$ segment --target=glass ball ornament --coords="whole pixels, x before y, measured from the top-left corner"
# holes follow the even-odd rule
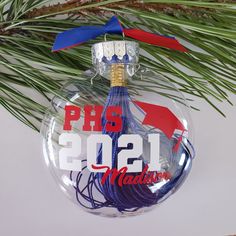
[[[189,108],[184,97],[174,85],[155,72],[138,64],[139,56],[139,47],[137,42],[123,41],[102,42],[92,46],[92,54],[93,68],[87,71],[78,80],[74,80],[66,84],[62,90],[64,97],[55,97],[43,120],[41,131],[43,138],[43,147],[45,163],[63,192],[75,203],[83,209],[93,214],[112,217],[136,215],[150,210],[170,196],[179,188],[186,178],[190,170],[194,156],[193,139],[193,128],[189,112]],[[90,88],[87,83],[91,83]]]

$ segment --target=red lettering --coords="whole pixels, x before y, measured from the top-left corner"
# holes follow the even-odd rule
[[[123,185],[150,184],[158,182],[158,180],[163,178],[167,180],[171,178],[171,174],[168,172],[159,172],[161,173],[147,171],[148,169],[148,165],[146,165],[141,173],[142,174],[137,175],[127,174],[127,167],[122,167],[119,171],[115,168],[110,169],[108,166],[98,166],[92,165],[92,168],[96,170],[107,169],[103,176],[101,180],[101,183],[103,186],[108,179],[110,182],[113,186],[118,177],[118,184],[121,188]],[[110,179],[108,178],[110,175]]]
[[[103,106],[97,105],[94,106],[90,105],[85,105],[84,108],[84,114],[85,112],[84,121],[83,130],[86,131],[102,131],[102,125],[101,118],[103,110]],[[91,121],[94,121],[94,125],[92,130]],[[95,114],[93,116],[92,112],[93,110]]]
[[[112,175],[110,180],[112,185],[113,185],[115,181],[119,174],[120,175],[121,173],[122,177],[120,178],[119,179],[119,183],[118,183],[121,187],[122,185],[122,180],[124,176],[125,175],[128,168],[126,167],[121,168],[119,171],[115,168],[111,169],[107,166],[100,166],[92,165],[92,168],[96,170],[107,169],[103,176],[101,180],[101,184],[104,185],[106,180],[110,174]]]
[[[64,107],[65,111],[65,116],[63,129],[66,130],[70,130],[72,129],[71,122],[72,121],[76,121],[80,119],[80,108],[76,106],[72,105],[68,105]]]
[[[105,128],[107,132],[117,132],[121,131],[122,127],[122,117],[121,119],[122,112],[122,108],[118,106],[109,106],[106,111],[106,119],[107,121],[106,126]],[[113,114],[115,113],[116,115]]]
[[[167,180],[171,178],[171,173],[169,172],[163,172],[162,175],[165,180]]]
[[[123,183],[125,185],[129,184],[133,184],[133,182],[134,176],[130,175],[126,175],[124,178]]]
[[[83,131],[102,131],[102,120],[103,106],[97,105],[85,105],[84,108],[84,120]],[[109,106],[106,110],[105,119],[106,117],[106,124],[104,128],[105,128],[107,132],[120,132],[122,128],[122,108],[118,106]],[[73,105],[68,105],[64,107],[65,111],[65,116],[63,129],[68,131],[72,130],[72,127],[71,122],[74,121],[78,121],[80,118],[80,114],[81,108]],[[95,122],[92,126],[91,122]]]

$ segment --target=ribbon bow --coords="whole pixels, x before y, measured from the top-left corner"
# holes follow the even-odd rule
[[[120,34],[135,39],[139,41],[158,46],[167,48],[172,49],[183,52],[189,51],[182,45],[173,37],[165,36],[147,32],[139,29],[129,29],[123,28],[116,16],[113,16],[105,25],[101,26],[83,26],[65,31],[58,34],[54,43],[52,50],[53,52],[65,49],[74,47],[78,45],[86,42],[99,36],[106,34]]]

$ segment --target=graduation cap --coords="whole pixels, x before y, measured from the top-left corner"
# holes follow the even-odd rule
[[[141,124],[148,125],[149,125],[160,130],[166,135],[168,139],[171,139],[175,131],[175,130],[179,130],[182,132],[180,137],[178,137],[178,141],[177,142],[173,148],[173,151],[176,152],[178,151],[180,144],[182,140],[183,134],[186,130],[184,126],[181,122],[171,111],[171,110],[166,107],[147,103],[138,101],[134,101],[134,103],[140,107],[146,114],[144,119]]]

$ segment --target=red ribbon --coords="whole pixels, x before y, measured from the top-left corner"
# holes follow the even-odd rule
[[[143,42],[157,46],[163,47],[179,51],[184,52],[188,52],[187,48],[186,48],[182,45],[174,38],[151,33],[138,29],[123,29],[125,36],[130,37],[139,41]]]

